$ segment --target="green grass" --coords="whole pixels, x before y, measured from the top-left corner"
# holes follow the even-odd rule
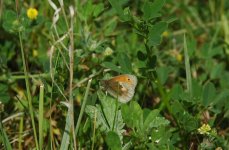
[[[229,106],[228,101],[229,93],[228,70],[229,38],[228,17],[229,2],[224,0],[214,1],[188,1],[156,0],[134,1],[123,0],[93,1],[56,1],[21,3],[17,1],[4,1],[0,6],[0,31],[0,104],[1,120],[0,149],[102,149],[184,149],[227,149],[229,145],[228,123],[229,119]],[[138,78],[138,82],[133,99],[127,103],[121,103],[117,101],[117,97],[113,97],[101,88],[100,81],[121,74],[132,74]],[[28,17],[26,12],[30,6],[38,9],[38,15],[33,21]],[[126,87],[124,86],[119,93],[124,92]]]

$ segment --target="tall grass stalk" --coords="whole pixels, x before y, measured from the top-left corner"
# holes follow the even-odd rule
[[[40,89],[39,102],[39,148],[42,149],[43,145],[43,119],[44,107],[43,103],[44,105],[44,85],[42,85],[44,84],[40,85]]]
[[[70,29],[69,27],[70,31],[69,33],[70,39],[70,47],[69,51],[70,65],[70,73],[69,88],[69,92],[70,110],[71,114],[70,112],[72,124],[71,125],[71,129],[73,133],[73,138],[74,148],[77,149],[76,142],[75,132],[74,127],[75,127],[74,120],[74,108],[73,95],[72,90],[73,92],[73,81],[74,65],[74,35],[73,37],[74,31],[73,33],[74,25],[74,10],[72,6],[69,7],[71,20]],[[66,15],[64,10],[64,16],[66,19]]]
[[[89,91],[91,84],[92,80],[91,78],[88,82],[85,94],[83,100],[83,101],[80,112],[77,122],[75,131],[75,135],[77,138],[77,134],[79,130],[79,128],[82,118],[85,108],[88,97]]]

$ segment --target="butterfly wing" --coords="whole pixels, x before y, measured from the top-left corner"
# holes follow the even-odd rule
[[[120,82],[120,85],[124,88],[122,89],[126,89],[126,91],[121,94],[120,97],[120,101],[124,103],[125,103],[129,101],[133,98],[135,92],[135,88],[137,84],[137,78],[135,76],[131,75],[127,75],[128,79],[130,79],[130,81],[128,82]]]
[[[118,98],[119,101],[123,103],[127,103],[129,101],[133,98],[135,92],[135,88],[137,84],[137,78],[135,76],[127,74],[123,75],[117,76],[113,78],[112,78],[109,80],[102,80],[102,85],[107,92],[116,98]]]

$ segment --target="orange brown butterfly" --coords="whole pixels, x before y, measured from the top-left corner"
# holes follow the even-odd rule
[[[128,74],[124,74],[122,75],[116,76],[110,79],[106,80],[102,80],[101,83],[102,86],[104,90],[108,92],[111,95],[119,100],[120,102],[125,103],[129,102],[133,97],[135,92],[135,88],[137,84],[137,77],[133,75]]]

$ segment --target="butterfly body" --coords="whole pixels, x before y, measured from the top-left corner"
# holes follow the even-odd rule
[[[106,80],[102,80],[101,83],[104,89],[105,90],[110,94],[119,100],[120,102],[125,103],[126,103],[132,99],[134,95],[136,84],[137,86],[137,80],[136,76],[128,74],[126,74],[122,75],[116,76],[110,79]]]

